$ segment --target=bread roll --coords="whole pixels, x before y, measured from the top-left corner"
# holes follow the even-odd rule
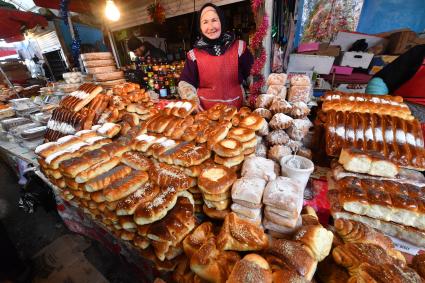
[[[253,113],[251,113],[246,117],[241,120],[239,124],[239,127],[246,128],[256,131],[260,130],[263,126],[264,123],[267,123],[266,120],[257,114]]]
[[[236,252],[221,251],[216,247],[215,238],[211,238],[206,241],[201,247],[201,248],[194,253],[190,260],[190,266],[191,270],[197,274],[201,278],[210,282],[225,282],[229,276],[232,270],[236,263],[240,258]]]
[[[217,237],[217,244],[219,248],[225,250],[248,251],[262,250],[268,246],[268,239],[263,230],[257,226],[253,224],[248,221],[240,219],[235,213],[229,213],[226,217],[219,235]]]
[[[153,165],[151,161],[141,153],[133,151],[130,151],[123,154],[121,162],[125,164],[136,170],[147,171],[151,168],[152,164]]]
[[[294,235],[293,239],[299,241],[303,243],[311,250],[312,254],[317,261],[321,261],[329,255],[332,246],[333,238],[333,233],[327,230],[319,225],[307,225],[309,226],[304,226],[299,229]]]
[[[98,163],[87,170],[83,171],[76,175],[75,181],[78,183],[84,183],[91,179],[92,179],[106,172],[107,172],[116,166],[120,162],[120,158],[119,157],[115,157],[106,161]]]
[[[203,212],[209,217],[213,219],[219,219],[221,220],[225,218],[231,211],[228,209],[221,210],[217,210],[216,208],[211,207],[211,208],[204,204],[202,208]]]
[[[119,200],[129,195],[134,192],[142,185],[147,181],[149,177],[146,172],[142,171],[134,171],[128,175],[124,178],[116,181],[107,187],[104,191],[105,197],[108,202]]]
[[[196,186],[196,179],[189,177],[182,171],[169,165],[160,163],[154,165],[149,173],[151,181],[157,184],[161,187],[173,186],[176,190],[181,191]]]
[[[220,165],[212,165],[204,167],[198,179],[198,185],[200,189],[204,192],[211,194],[218,194],[223,193],[229,190],[233,183],[236,179],[236,173],[224,166]]]
[[[266,260],[262,257],[256,254],[248,254],[241,260],[237,262],[232,271],[227,281],[225,282],[232,283],[237,283],[241,282],[248,283],[272,283],[272,273],[269,265]]]
[[[84,189],[89,192],[93,192],[105,189],[108,186],[117,180],[124,178],[126,176],[131,173],[132,169],[129,167],[124,165],[120,165],[107,172],[102,174],[91,180],[84,185]]]
[[[216,143],[213,147],[214,152],[222,157],[232,157],[240,155],[243,151],[243,148],[242,143],[236,140],[228,138],[226,138]]]
[[[386,251],[379,246],[374,245],[370,244],[356,243],[349,243],[337,246],[332,250],[332,255],[336,263],[347,268],[350,274],[351,275],[355,274],[362,263],[368,263],[374,265],[393,264],[401,266],[405,266],[404,263],[388,255]]]
[[[276,256],[290,265],[302,276],[308,280],[312,280],[317,267],[317,261],[311,256],[309,252],[304,245],[298,242],[282,239],[277,239],[272,241],[268,250],[271,254]]]
[[[204,222],[193,230],[182,242],[184,251],[188,258],[190,258],[209,238],[214,237],[213,228],[213,224],[210,222]]]
[[[160,189],[158,186],[155,186],[148,182],[147,182],[138,189],[133,193],[126,197],[118,201],[116,208],[117,215],[133,215],[136,209],[141,203],[150,201],[159,193]]]
[[[141,203],[136,209],[134,216],[135,221],[138,225],[142,225],[149,224],[164,218],[168,211],[172,209],[176,203],[178,194],[174,187],[170,186],[165,188],[149,202]]]
[[[247,142],[255,138],[255,131],[250,129],[244,128],[239,128],[234,128],[229,131],[228,137],[232,139],[236,140],[242,143],[245,142]]]
[[[149,247],[150,246],[150,242],[147,238],[137,235],[135,235],[133,239],[133,244],[137,247],[143,249],[145,249]]]

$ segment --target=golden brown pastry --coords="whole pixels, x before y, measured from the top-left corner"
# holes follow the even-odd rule
[[[214,237],[213,224],[210,222],[204,222],[193,230],[183,241],[182,243],[183,245],[183,249],[188,258],[192,258],[190,257],[209,239],[213,237]]]
[[[126,176],[131,173],[132,169],[129,167],[125,165],[121,165],[114,168],[109,171],[102,174],[98,176],[84,184],[84,189],[89,192],[93,192],[105,189],[108,186],[114,182],[125,177]]]
[[[240,142],[246,142],[255,138],[255,131],[250,129],[245,128],[241,128],[237,127],[238,128],[233,128],[229,131],[228,138],[231,138]]]
[[[233,183],[237,177],[235,172],[224,166],[220,165],[212,165],[204,167],[198,179],[198,185],[200,189],[204,192],[211,194],[216,194],[223,193],[229,190]]]
[[[311,280],[316,270],[317,265],[317,261],[313,258],[307,248],[303,244],[299,242],[282,239],[277,239],[272,241],[268,249],[268,252],[278,257],[294,268],[300,275],[305,277],[307,280]]]
[[[294,235],[293,239],[302,243],[306,245],[310,250],[315,259],[320,262],[329,255],[332,246],[333,238],[333,233],[327,230],[320,225],[309,225],[307,226],[302,226]]]
[[[220,249],[227,250],[246,251],[250,251],[261,250],[267,248],[268,244],[268,238],[264,232],[263,229],[255,225],[248,221],[241,219],[234,213],[229,213],[225,218],[223,225],[219,234],[217,237],[217,245]]]
[[[268,263],[264,258],[259,255],[255,254],[247,254],[244,258],[237,262],[232,271],[226,283],[272,283],[272,273],[270,267]]]
[[[344,243],[359,243],[372,244],[377,245],[388,251],[394,249],[394,246],[391,240],[383,234],[364,224],[359,222],[343,219],[336,219],[334,225],[339,236],[343,239]]]
[[[402,267],[398,265],[386,263],[387,264],[377,265],[366,263],[362,263],[358,268],[357,272],[349,279],[348,283],[357,282],[402,282],[421,283],[425,281],[413,270],[407,267]]]
[[[205,203],[202,207],[202,210],[209,218],[222,220],[231,212],[229,209],[219,210],[215,209],[217,208],[208,207]]]
[[[395,264],[400,266],[404,266],[404,263],[401,261],[389,256],[385,250],[379,246],[371,244],[355,243],[346,243],[348,244],[341,245],[334,248],[332,252],[333,257],[336,263],[348,269],[350,275],[355,275],[359,267],[363,263],[369,263],[375,265],[391,264]]]
[[[251,129],[256,131],[262,128],[263,124],[266,123],[265,119],[257,114],[253,113],[251,113],[246,117],[241,120],[239,124],[240,127],[245,128]]]
[[[147,171],[151,168],[152,164],[153,165],[151,160],[143,155],[142,153],[133,151],[125,152],[122,156],[121,162],[127,165],[136,170]]]
[[[155,183],[162,187],[173,186],[177,191],[185,190],[192,187],[196,186],[196,179],[189,177],[182,171],[176,168],[166,164],[162,163],[158,163],[153,166],[149,173],[150,180]]]
[[[233,268],[236,263],[240,258],[236,252],[228,251],[221,251],[216,247],[215,238],[209,238],[207,242],[203,244],[199,250],[195,252],[191,258],[190,263],[190,269],[203,279],[209,282],[213,282],[222,283],[226,282]]]
[[[234,139],[228,138],[226,138],[216,143],[213,147],[214,152],[219,155],[223,157],[232,157],[240,155],[243,151],[243,147],[242,143]]]
[[[142,203],[150,201],[159,193],[160,189],[159,187],[151,184],[150,182],[147,182],[141,186],[136,191],[125,198],[119,200],[116,206],[116,211],[117,215],[133,215],[137,207]]]
[[[85,170],[76,175],[75,181],[78,183],[84,183],[91,179],[92,179],[106,172],[107,172],[119,164],[120,160],[120,158],[118,157],[114,157],[106,161],[101,162],[92,167],[87,170]]]
[[[134,192],[142,185],[147,181],[149,177],[146,172],[142,171],[134,171],[128,175],[124,178],[116,181],[107,187],[104,191],[105,198],[109,202],[118,200],[123,198],[129,195]]]

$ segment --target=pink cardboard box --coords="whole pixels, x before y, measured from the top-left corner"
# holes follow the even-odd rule
[[[349,67],[341,66],[336,66],[334,65],[331,70],[331,74],[332,73],[343,75],[351,75],[353,71],[353,68]]]
[[[301,43],[298,47],[298,53],[301,53],[311,51],[315,51],[319,50],[319,43],[313,42],[309,43]]]

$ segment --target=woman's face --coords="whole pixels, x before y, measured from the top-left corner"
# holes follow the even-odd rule
[[[221,34],[221,23],[219,17],[214,8],[210,7],[206,7],[203,11],[201,15],[200,25],[201,31],[206,37],[213,40],[219,38]]]

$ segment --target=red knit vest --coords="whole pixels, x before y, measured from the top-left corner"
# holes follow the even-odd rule
[[[221,103],[237,107],[239,109],[243,103],[243,96],[241,87],[238,80],[238,41],[236,40],[223,55],[217,56],[210,55],[205,51],[194,48],[194,52],[196,57],[199,74],[199,81],[198,96],[200,100],[201,106],[205,111],[217,103]]]

